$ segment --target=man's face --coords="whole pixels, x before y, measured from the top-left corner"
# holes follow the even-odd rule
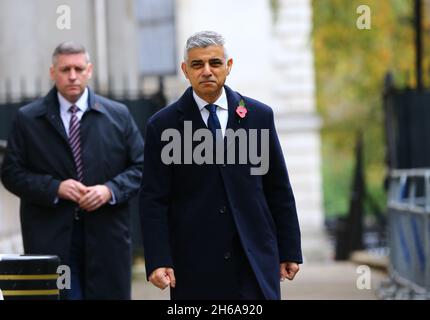
[[[199,97],[210,103],[214,103],[220,95],[227,76],[230,72],[233,62],[232,58],[226,61],[224,53],[224,48],[221,46],[209,46],[205,48],[193,48],[188,51],[188,61],[183,62],[181,66],[184,74]]]
[[[51,78],[55,83],[57,89],[65,99],[73,103],[77,101],[83,93],[92,74],[92,64],[87,62],[85,53],[79,53],[77,54],[62,54],[58,55],[55,65],[51,66],[50,71]]]

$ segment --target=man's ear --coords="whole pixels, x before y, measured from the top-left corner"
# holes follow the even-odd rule
[[[181,66],[182,72],[183,70],[184,76],[187,78],[185,79],[189,79],[187,72],[187,67],[185,62],[182,62]]]
[[[91,79],[93,71],[93,65],[92,63],[88,63],[87,67],[88,69],[88,79]]]
[[[227,70],[228,70],[227,74],[230,74],[232,67],[233,63],[233,59],[231,57],[229,60],[228,58],[227,65]]]
[[[52,64],[49,70],[50,76],[50,78],[53,82],[54,80],[54,78],[55,70],[53,65]]]

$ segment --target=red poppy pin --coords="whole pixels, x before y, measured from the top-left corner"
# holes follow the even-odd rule
[[[239,103],[239,106],[237,106],[236,111],[237,115],[242,119],[245,118],[248,111],[246,107],[245,108],[245,103],[243,99],[241,99]],[[239,121],[240,123],[240,120]]]

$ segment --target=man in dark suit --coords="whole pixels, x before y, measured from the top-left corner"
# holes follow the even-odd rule
[[[47,96],[22,107],[18,112],[8,143],[1,172],[2,181],[6,188],[21,199],[21,221],[24,249],[26,254],[53,254],[59,256],[62,263],[71,266],[71,290],[62,291],[62,296],[69,299],[129,299],[131,294],[131,249],[129,201],[138,191],[142,172],[143,156],[143,140],[127,108],[123,105],[95,94],[87,85],[92,73],[92,65],[88,54],[84,47],[74,42],[64,42],[55,49],[50,73],[55,85]]]
[[[182,70],[191,84],[180,99],[152,116],[147,123],[144,166],[140,196],[140,209],[145,259],[148,279],[156,286],[162,289],[171,286],[171,299],[280,299],[280,279],[293,279],[302,261],[299,227],[294,198],[280,144],[277,137],[271,108],[257,101],[237,93],[224,84],[233,62],[225,50],[223,37],[215,32],[205,31],[191,36],[187,42]],[[242,155],[249,142],[250,151],[257,149],[262,159],[261,163],[268,162],[268,168],[256,168],[256,161],[221,161],[229,158],[229,152]],[[205,163],[197,159],[202,148],[200,142],[203,136],[218,142],[204,152]],[[245,146],[232,142],[231,136],[240,132],[247,134],[249,138]],[[253,173],[252,169],[261,169],[259,174]],[[219,149],[226,152],[218,156]],[[180,140],[170,139],[179,136]],[[169,158],[170,153],[177,154]]]

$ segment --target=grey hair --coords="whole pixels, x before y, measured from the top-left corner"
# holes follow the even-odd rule
[[[196,33],[189,37],[186,43],[184,54],[184,61],[188,61],[188,51],[194,48],[205,48],[209,46],[222,46],[224,49],[224,53],[225,59],[228,59],[228,56],[224,37],[220,34],[216,32],[212,31],[201,31]]]
[[[81,53],[85,54],[87,62],[88,64],[90,61],[90,56],[88,52],[85,48],[84,46],[79,43],[71,41],[67,41],[58,45],[55,49],[52,55],[52,64],[54,65],[56,64],[58,55],[67,54],[79,54]]]

